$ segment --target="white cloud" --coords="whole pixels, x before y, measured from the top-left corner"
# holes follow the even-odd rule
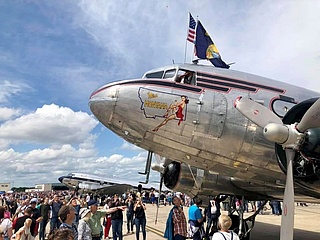
[[[25,84],[20,82],[20,83],[15,81],[15,82],[7,80],[0,80],[0,103],[2,103],[6,102],[12,97],[19,94],[26,89],[30,89],[30,87],[29,86]]]
[[[71,109],[66,107],[60,107],[54,104],[49,105],[45,105],[38,109],[34,112],[6,122],[0,126],[0,138],[5,139],[9,139],[13,141],[23,141],[31,143],[65,144],[82,143],[90,136],[90,133],[98,123],[94,118],[87,113],[83,112],[75,112]]]
[[[115,179],[126,179],[129,181],[144,181],[144,176],[139,175],[138,172],[144,171],[144,164],[146,157],[146,153],[144,152],[130,158],[117,154],[112,155],[109,157],[97,157],[97,151],[94,149],[90,149],[84,150],[79,148],[75,148],[67,144],[59,147],[53,148],[36,149],[26,153],[18,152],[11,148],[0,152],[0,164],[2,167],[2,173],[1,177],[2,181],[14,181],[14,186],[32,186],[36,183],[56,182],[59,177],[67,174],[70,172],[82,172],[90,174],[98,174],[109,178],[112,177]],[[151,179],[157,179],[159,174],[151,172]]]
[[[144,150],[139,147],[126,141],[123,141],[123,144],[118,148],[122,150],[137,151],[142,151]]]
[[[21,114],[21,110],[19,109],[10,108],[4,107],[0,107],[0,122],[3,121],[5,121],[13,118],[14,117],[19,116]]]

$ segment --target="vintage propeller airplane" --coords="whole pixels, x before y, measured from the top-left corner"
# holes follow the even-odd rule
[[[320,203],[320,106],[319,93],[266,78],[242,72],[197,64],[174,64],[146,72],[141,79],[125,80],[110,83],[94,91],[90,97],[89,104],[91,111],[102,124],[127,141],[149,151],[146,168],[150,168],[153,153],[162,156],[164,160],[153,168],[160,172],[165,186],[175,191],[185,192],[191,197],[223,194],[240,197],[249,200],[283,199],[285,186],[286,190],[284,205],[281,239],[293,239],[293,223],[294,201]],[[233,214],[241,238],[248,240],[257,212],[245,220],[241,208],[236,220]]]
[[[137,182],[121,179],[115,179],[110,177],[108,178],[92,174],[84,173],[73,172],[66,175],[62,176],[57,179],[71,189],[77,190],[90,191],[99,191],[103,190],[104,194],[121,194],[134,189],[137,190],[139,189],[139,183]],[[159,183],[149,183],[141,185],[141,189],[159,189]]]

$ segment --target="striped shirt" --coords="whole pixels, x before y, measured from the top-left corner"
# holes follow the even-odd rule
[[[174,236],[178,234],[185,237],[187,236],[187,223],[185,215],[183,211],[180,212],[178,209],[179,208],[175,208],[177,207],[173,208],[173,214],[174,232]]]
[[[62,228],[67,228],[73,231],[74,240],[78,240],[78,233],[77,228],[75,224],[70,225],[66,223],[62,223],[60,226],[60,230]]]

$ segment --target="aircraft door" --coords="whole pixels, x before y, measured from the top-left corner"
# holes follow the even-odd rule
[[[227,101],[226,97],[222,94],[218,92],[213,92],[203,92],[199,98],[198,105],[198,109],[196,117],[197,118],[194,122],[195,126],[194,135],[198,135],[202,137],[209,138],[218,138],[222,136],[226,120],[227,112]]]

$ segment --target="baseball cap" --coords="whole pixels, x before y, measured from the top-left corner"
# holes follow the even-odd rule
[[[89,207],[94,205],[98,205],[98,202],[95,200],[90,200],[88,203],[88,205]]]

